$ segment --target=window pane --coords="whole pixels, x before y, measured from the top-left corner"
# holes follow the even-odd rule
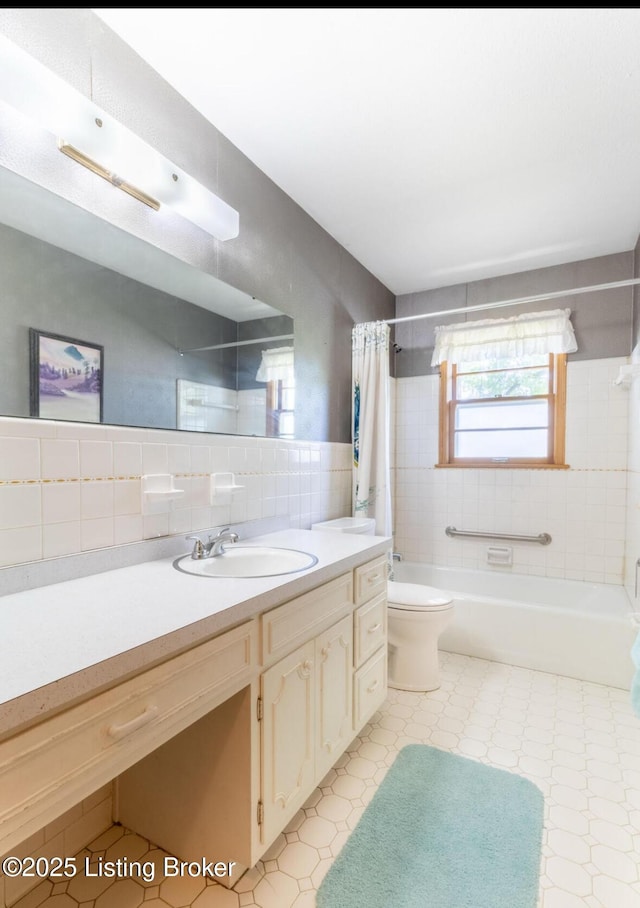
[[[461,432],[455,434],[455,457],[474,458],[506,458],[511,457],[528,458],[546,458],[548,452],[547,448],[548,434],[546,429],[536,429],[525,431],[519,429],[488,432]]]
[[[282,409],[287,410],[293,410],[295,405],[295,389],[292,387],[283,387],[282,390],[281,401]]]
[[[457,405],[455,410],[456,416],[455,429],[474,429],[532,427],[546,427],[548,423],[548,400],[536,400],[534,401],[503,401],[463,404]]]
[[[548,393],[549,377],[549,369],[543,368],[520,371],[513,370],[493,372],[483,372],[476,374],[458,376],[456,380],[456,391],[458,399],[468,399],[541,395]]]
[[[279,415],[279,437],[285,437],[294,438],[294,414],[290,412],[281,412]]]
[[[549,362],[549,354],[541,354],[543,355],[502,358],[489,358],[478,361],[461,364],[458,370],[459,373],[476,372],[483,372],[488,370],[505,369],[515,369],[534,366],[548,366]]]

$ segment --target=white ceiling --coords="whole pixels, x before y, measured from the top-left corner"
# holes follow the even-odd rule
[[[633,249],[640,231],[640,9],[405,9],[216,9],[94,9],[103,20],[342,245],[396,295]]]

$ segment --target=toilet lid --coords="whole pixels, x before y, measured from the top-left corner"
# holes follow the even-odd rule
[[[454,598],[448,592],[432,587],[414,583],[408,583],[388,580],[388,603],[390,607],[405,610],[442,610],[451,606]]]

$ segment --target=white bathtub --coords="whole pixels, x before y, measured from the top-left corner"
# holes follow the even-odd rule
[[[427,564],[401,562],[394,564],[394,578],[400,581],[425,584],[452,592],[455,604],[454,620],[438,641],[440,649],[622,688],[629,689],[634,669],[630,656],[630,650],[638,632],[630,616],[632,608],[624,586],[552,579],[528,575],[439,567]]]

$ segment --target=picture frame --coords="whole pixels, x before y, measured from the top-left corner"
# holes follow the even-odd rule
[[[30,416],[50,419],[102,423],[103,417],[104,347],[98,344],[67,336],[29,328],[30,352]]]

